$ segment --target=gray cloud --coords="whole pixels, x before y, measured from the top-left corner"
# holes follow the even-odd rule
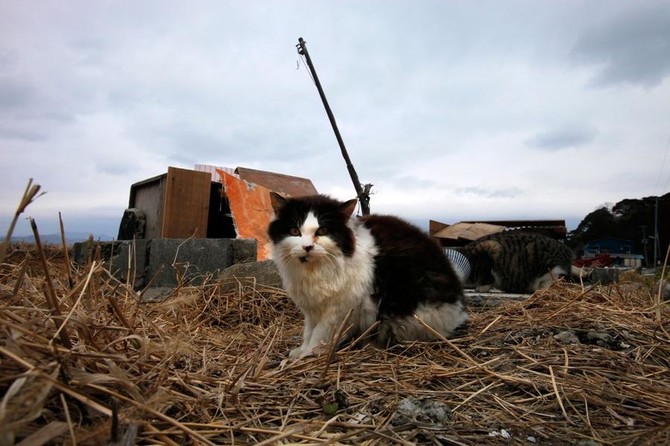
[[[532,148],[551,151],[557,151],[562,149],[579,147],[587,144],[593,141],[596,135],[596,131],[592,129],[580,126],[564,126],[566,127],[557,128],[538,133],[526,141],[526,145]]]
[[[110,161],[97,163],[95,166],[95,172],[102,174],[116,176],[128,175],[138,171],[140,169],[136,165],[131,162],[127,162],[123,160]]]
[[[9,72],[15,65],[18,58],[16,53],[6,48],[0,47],[0,72]]]
[[[651,87],[659,85],[670,73],[670,2],[636,2],[630,4],[634,6],[585,31],[574,46],[571,53],[572,59],[578,63],[598,66],[597,70],[592,82],[595,86],[606,86],[621,83],[627,83]]]
[[[523,195],[523,190],[515,187],[496,189],[491,189],[474,186],[466,186],[468,187],[458,188],[454,191],[459,195],[470,195],[485,198],[516,198]]]
[[[8,77],[0,78],[0,111],[8,109],[14,110],[24,106],[30,103],[34,96],[34,89],[29,83],[24,80]]]
[[[169,164],[189,168],[195,163],[250,167],[309,177],[320,191],[349,198],[353,188],[317,92],[304,65],[297,69],[296,38],[304,37],[361,182],[375,182],[373,211],[425,218],[436,217],[440,209],[448,209],[452,219],[468,214],[478,218],[528,215],[572,215],[590,211],[594,202],[617,201],[624,184],[626,196],[650,194],[648,182],[625,183],[617,166],[626,166],[625,178],[657,178],[659,152],[667,138],[670,86],[665,52],[667,15],[660,14],[664,3],[595,0],[568,2],[450,2],[426,0],[419,9],[409,0],[357,2],[260,2],[204,1],[197,6],[141,0],[128,9],[113,2],[103,4],[74,0],[36,9],[31,2],[0,2],[0,136],[1,207],[12,212],[29,176],[44,184],[67,216],[79,208],[97,216],[101,205],[115,208],[114,217],[123,214],[130,184],[166,171]],[[610,87],[584,89],[584,72],[594,75],[594,83]],[[590,172],[595,161],[603,166],[597,178]],[[631,147],[640,153],[635,163],[629,163]],[[94,201],[80,191],[98,190]],[[628,88],[631,83],[656,88]],[[559,151],[574,146],[580,151]]]
[[[428,178],[421,177],[417,175],[411,175],[400,175],[393,178],[392,184],[404,189],[408,190],[417,189],[432,189],[436,190],[441,187],[440,183],[432,179]]]
[[[47,139],[46,135],[42,132],[38,130],[30,130],[8,127],[0,125],[0,139],[13,140],[17,140],[31,142],[36,142],[43,141]]]

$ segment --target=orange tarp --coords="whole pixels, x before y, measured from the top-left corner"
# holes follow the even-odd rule
[[[243,180],[220,169],[215,169],[221,178],[225,193],[227,197],[238,238],[253,238],[257,240],[257,257],[259,261],[271,258],[267,228],[274,214],[272,208],[269,194],[270,190],[262,186]]]

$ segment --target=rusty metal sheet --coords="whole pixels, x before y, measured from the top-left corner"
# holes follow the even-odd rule
[[[238,238],[252,238],[257,240],[257,260],[265,260],[271,258],[267,228],[274,214],[271,204],[268,188],[244,180],[217,168],[217,172],[220,176],[230,208],[236,232]]]
[[[260,185],[268,189],[279,193],[286,196],[295,197],[310,195],[314,195],[318,193],[310,179],[283,174],[241,167],[237,167],[235,171],[239,176],[243,180]]]

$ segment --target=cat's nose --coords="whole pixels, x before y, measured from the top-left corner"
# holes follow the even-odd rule
[[[306,245],[308,246],[303,246],[304,251],[308,253],[309,252],[312,250],[313,250],[314,246],[312,245]]]

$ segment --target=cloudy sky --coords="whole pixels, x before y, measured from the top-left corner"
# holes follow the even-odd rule
[[[68,230],[116,236],[131,184],[166,172],[168,166],[191,168],[196,164],[257,168],[310,178],[318,190],[346,200],[355,194],[338,146],[309,72],[295,50],[298,38],[303,36],[361,182],[373,183],[372,212],[397,214],[427,227],[428,218],[450,223],[473,219],[565,219],[572,230],[585,215],[605,203],[666,193],[670,186],[670,1],[337,1],[65,1],[3,0],[0,4],[0,225],[3,236],[30,177],[46,191],[23,215],[34,217],[42,234],[57,232],[59,211]],[[22,217],[14,234],[31,234],[27,221]]]

